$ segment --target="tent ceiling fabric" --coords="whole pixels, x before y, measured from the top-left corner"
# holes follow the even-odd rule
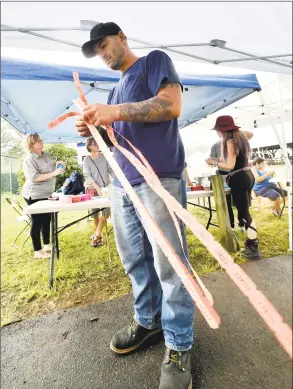
[[[188,60],[206,63],[214,63],[214,61],[228,61],[238,59],[232,62],[222,62],[221,65],[292,74],[292,2],[167,2],[127,2],[123,3],[75,2],[44,2],[1,2],[2,30],[7,26],[18,28],[27,28],[26,32],[2,31],[1,37],[2,46],[66,51],[67,50],[80,52],[80,46],[89,39],[90,22],[81,27],[81,20],[99,22],[114,21],[122,28],[135,52],[139,56],[144,55],[152,49],[147,47],[173,46],[165,49],[172,59],[184,61]],[[255,56],[274,56],[267,60],[252,60],[238,61],[249,57],[240,53],[248,53]],[[69,45],[27,34],[28,30],[35,34],[45,35],[55,39],[73,43]],[[226,41],[225,48],[214,47],[209,44],[213,40]],[[191,44],[199,44],[199,46],[187,46]],[[45,31],[46,27],[52,30]],[[229,49],[240,51],[234,52]]]
[[[77,97],[77,90],[72,79],[72,70],[78,71],[89,103],[106,103],[109,92],[119,79],[119,73],[103,69],[94,69],[80,68],[56,65],[48,65],[32,62],[27,62],[8,59],[3,59],[1,65],[1,116],[9,122],[22,133],[39,132],[46,143],[63,143],[80,142],[80,138],[77,134],[74,125],[74,118],[68,119],[52,130],[47,130],[47,124],[62,114],[67,112],[76,111],[76,107],[72,104],[72,99]],[[214,112],[219,110],[260,89],[256,76],[251,75],[215,76],[194,76],[180,75],[181,81],[184,87],[183,98],[183,110],[179,120],[179,127],[183,128]]]

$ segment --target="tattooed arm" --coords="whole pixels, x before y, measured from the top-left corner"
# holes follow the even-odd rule
[[[85,108],[83,116],[85,121],[96,126],[110,124],[116,121],[145,122],[156,122],[172,120],[180,116],[182,105],[182,100],[181,85],[178,83],[172,83],[168,84],[162,84],[156,96],[145,101],[134,103],[128,103],[117,105],[111,105],[95,104],[87,106]]]
[[[123,121],[140,122],[156,122],[172,120],[180,116],[182,105],[181,85],[177,83],[172,83],[170,84],[162,84],[156,96],[150,99],[136,103],[127,103],[119,105],[119,120]]]

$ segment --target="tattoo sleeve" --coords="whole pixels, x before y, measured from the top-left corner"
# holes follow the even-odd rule
[[[141,122],[157,122],[171,120],[173,119],[172,110],[172,101],[169,99],[158,95],[152,98],[141,102],[133,103],[129,103],[121,104],[120,109],[120,116],[122,121]],[[161,84],[160,90],[170,88],[180,88],[180,84],[176,83],[172,84]]]

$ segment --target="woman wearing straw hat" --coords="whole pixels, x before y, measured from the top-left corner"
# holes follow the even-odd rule
[[[255,182],[255,179],[248,165],[249,156],[251,149],[248,141],[245,135],[241,132],[231,116],[219,116],[213,129],[216,130],[221,139],[222,151],[222,159],[217,159],[209,158],[205,161],[210,165],[222,169],[229,169],[230,172],[226,178],[226,181],[231,190],[233,201],[238,212],[239,225],[244,226],[248,236],[245,245],[245,249],[243,253],[248,259],[255,260],[261,259],[258,247],[257,230],[249,211],[249,194]]]

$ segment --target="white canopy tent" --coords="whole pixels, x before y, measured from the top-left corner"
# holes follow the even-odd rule
[[[130,46],[140,56],[155,48],[165,49],[172,59],[198,61],[203,63],[229,66],[292,74],[292,2],[216,2],[127,2],[123,3],[87,2],[1,2],[1,36],[2,46],[66,51],[79,51],[81,45],[90,38],[88,31],[98,22],[115,21],[123,30],[128,38]]]
[[[80,52],[81,45],[89,39],[89,30],[98,22],[115,21],[122,29],[128,38],[129,44],[136,54],[141,56],[156,48],[166,51],[173,60],[190,61],[219,66],[241,67],[261,71],[292,75],[292,2],[172,2],[154,2],[150,3],[140,2],[115,3],[95,2],[21,2],[5,3],[1,2],[1,47],[30,48],[45,50],[55,50],[58,58],[58,51],[73,51]],[[280,78],[277,85],[278,108],[282,131],[278,131],[273,115],[274,107],[270,106],[266,96],[260,91],[261,105],[267,116],[286,157],[286,143],[285,122],[287,113],[283,103],[284,92]],[[291,167],[287,157],[287,186],[291,185]],[[292,223],[291,212],[289,212],[289,222],[290,248],[292,251]],[[94,64],[97,59],[91,59],[87,65]]]

